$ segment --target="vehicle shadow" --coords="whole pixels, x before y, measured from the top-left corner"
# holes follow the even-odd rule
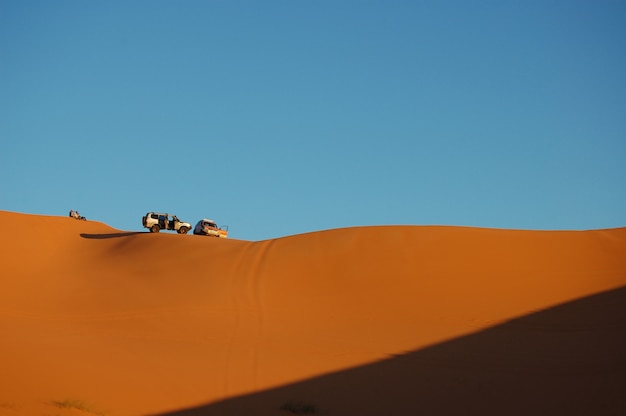
[[[147,234],[150,232],[121,232],[117,233],[97,234],[80,233],[82,234],[79,235],[83,238],[90,239],[106,239],[123,237],[127,237],[139,234]]]
[[[378,415],[513,415],[545,414],[588,415],[626,415],[626,407],[626,287],[563,304],[519,318],[481,331],[430,347],[393,356],[386,360],[297,382],[287,385],[191,408],[170,411],[159,416],[240,415],[266,415],[313,414],[373,416]],[[406,328],[415,331],[420,328]]]

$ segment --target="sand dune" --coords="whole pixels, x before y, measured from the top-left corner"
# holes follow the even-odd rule
[[[527,231],[428,226],[387,226],[338,229],[257,242],[184,235],[118,231],[98,222],[0,211],[0,220],[21,232],[0,234],[3,261],[0,270],[0,414],[15,415],[286,415],[295,413],[355,415],[408,414],[626,414],[626,295],[626,228],[585,231]]]

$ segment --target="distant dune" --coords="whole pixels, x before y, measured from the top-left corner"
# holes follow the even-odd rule
[[[123,232],[98,222],[0,211],[2,262],[0,272],[0,415],[274,415],[307,414],[330,415],[626,415],[626,228],[584,231],[530,231],[434,226],[385,226],[336,229],[256,242],[167,233]]]

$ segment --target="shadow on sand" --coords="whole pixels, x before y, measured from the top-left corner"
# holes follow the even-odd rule
[[[138,234],[146,234],[149,232],[120,232],[118,233],[96,234],[92,234],[82,233],[79,235],[83,238],[90,239],[106,239],[124,237],[132,236]]]
[[[537,312],[476,333],[434,346],[392,357],[386,360],[255,393],[187,409],[171,411],[160,416],[239,415],[266,415],[287,416],[291,414],[348,415],[532,415],[626,415],[626,288],[621,288]]]

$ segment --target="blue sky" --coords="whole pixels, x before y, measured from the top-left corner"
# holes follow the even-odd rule
[[[65,215],[71,209],[122,230],[142,230],[140,217],[148,211],[167,211],[193,223],[206,216],[228,226],[232,238],[259,240],[334,228],[367,225],[450,225],[524,229],[590,229],[626,226],[626,1],[481,1],[303,0],[265,1],[168,1],[0,0],[0,209],[34,214]]]

